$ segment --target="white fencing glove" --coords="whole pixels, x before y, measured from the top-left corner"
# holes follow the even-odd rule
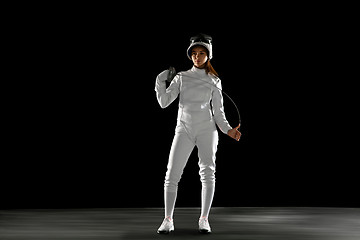
[[[164,82],[167,80],[169,72],[169,70],[164,70],[164,71],[160,73],[157,77],[159,80],[159,81]]]

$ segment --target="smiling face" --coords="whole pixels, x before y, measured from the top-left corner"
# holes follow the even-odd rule
[[[207,49],[205,47],[201,46],[196,46],[192,48],[191,53],[191,57],[194,65],[198,68],[204,68],[205,64],[208,59]]]

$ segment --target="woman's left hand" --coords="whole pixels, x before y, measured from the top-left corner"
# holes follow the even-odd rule
[[[236,140],[239,141],[241,136],[241,132],[237,130],[240,128],[240,123],[238,126],[234,128],[229,130],[227,134],[227,135]]]

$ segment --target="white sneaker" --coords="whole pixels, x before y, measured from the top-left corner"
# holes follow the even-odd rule
[[[203,217],[202,216],[199,220],[199,232],[202,233],[211,233],[211,229],[207,218]]]
[[[157,231],[158,234],[167,234],[173,231],[174,231],[174,225],[173,220],[168,217],[166,217],[163,221],[161,225]]]

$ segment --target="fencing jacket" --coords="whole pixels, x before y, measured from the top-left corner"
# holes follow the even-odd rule
[[[223,133],[227,134],[228,130],[232,129],[227,120],[224,112],[222,92],[218,89],[222,89],[221,80],[215,76],[206,73],[204,69],[199,69],[194,66],[189,70],[182,72],[176,75],[167,89],[166,88],[166,84],[164,80],[159,78],[160,73],[156,79],[155,89],[158,102],[161,107],[164,108],[171,104],[177,97],[180,93],[178,116],[178,123],[182,122],[191,126],[194,126],[214,120],[219,128]]]

